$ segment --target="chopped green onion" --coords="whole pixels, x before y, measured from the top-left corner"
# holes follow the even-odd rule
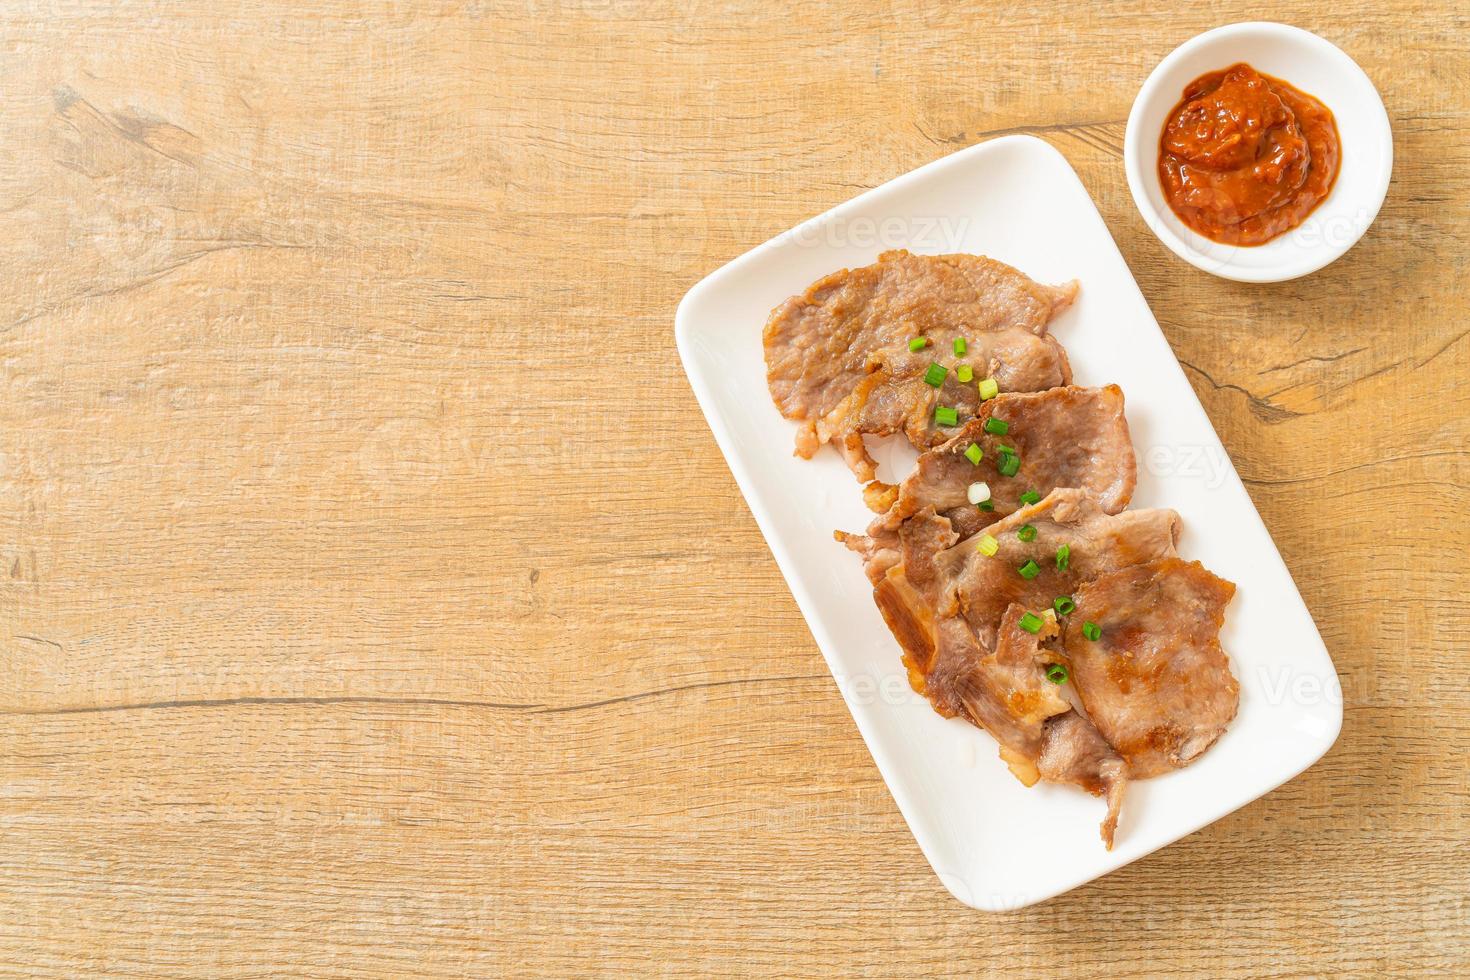
[[[992,500],[987,500],[977,505],[981,511],[990,512],[994,511],[994,504]]]
[[[936,406],[934,416],[936,423],[946,426],[953,426],[957,424],[958,420],[956,409],[945,406]]]
[[[977,505],[983,503],[991,498],[991,492],[987,484],[983,482],[977,482],[969,485],[968,492],[968,499],[971,504]]]
[[[966,364],[961,364],[956,367],[955,372],[957,380],[963,383],[969,383],[973,378],[973,371],[970,365]]]
[[[1002,454],[1016,455],[1017,451],[1013,447],[1003,444],[999,444],[997,447],[997,451]]]
[[[983,458],[983,450],[976,444],[972,442],[965,450],[964,455],[973,465],[978,465]]]
[[[1018,624],[1021,629],[1033,635],[1038,634],[1043,623],[1041,618],[1029,612],[1025,612],[1020,618]]]
[[[967,352],[967,341],[962,337],[956,337],[953,343],[953,348],[955,356],[964,356]]]
[[[941,387],[948,373],[947,369],[936,363],[931,363],[924,376],[925,383],[933,387],[937,388]]]
[[[1058,596],[1053,603],[1053,607],[1058,615],[1068,615],[1075,611],[1076,607],[1075,601],[1070,596]]]
[[[996,435],[1006,435],[1009,431],[1009,424],[1002,420],[991,417],[986,419],[984,423],[984,430],[988,433]]]
[[[1009,477],[1013,477],[1017,474],[1020,463],[1019,457],[1013,453],[1002,453],[1000,461],[997,465],[999,472],[1003,475]]]
[[[992,378],[985,378],[979,382],[978,388],[980,396],[982,400],[988,400],[995,397],[999,391],[997,382]]]
[[[1037,530],[1033,525],[1025,524],[1020,527],[1017,532],[1017,537],[1022,541],[1028,542],[1033,540],[1036,536]]]
[[[1085,621],[1082,626],[1082,633],[1084,637],[1090,641],[1097,641],[1101,635],[1101,631],[1097,624],[1089,621]]]
[[[927,339],[923,337],[915,337],[909,341],[909,350],[912,352],[917,352],[923,349],[927,346]]]
[[[1066,683],[1069,678],[1069,673],[1065,665],[1058,663],[1053,663],[1046,668],[1046,678],[1051,682],[1058,685]]]
[[[1069,568],[1070,550],[1069,546],[1064,544],[1058,547],[1055,558],[1056,570],[1065,571]]]
[[[987,556],[994,556],[998,550],[998,541],[992,536],[988,534],[983,534],[977,544],[977,550]]]
[[[1035,578],[1039,575],[1040,569],[1034,560],[1029,560],[1018,568],[1018,573],[1025,579],[1030,580]]]
[[[1041,495],[1036,490],[1027,490],[1020,495],[1019,502],[1023,505],[1028,505],[1036,503],[1041,499]]]

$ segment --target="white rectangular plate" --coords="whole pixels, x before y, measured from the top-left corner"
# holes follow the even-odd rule
[[[1052,897],[1171,843],[1272,790],[1322,757],[1342,726],[1341,695],[1335,668],[1289,573],[1091,199],[1062,155],[1042,140],[1015,135],[970,147],[876,188],[745,254],[700,282],[681,301],[675,322],[679,351],[699,403],[884,778],[920,847],[945,885],[959,900],[980,910],[1010,910]],[[944,720],[907,687],[896,643],[882,621],[857,558],[832,539],[833,529],[861,531],[870,519],[857,483],[831,448],[809,462],[792,456],[796,426],[780,417],[766,388],[761,329],[771,308],[829,272],[871,263],[890,246],[928,254],[977,253],[1003,260],[1041,282],[1081,281],[1079,301],[1052,325],[1069,354],[1078,385],[1120,384],[1141,470],[1133,507],[1172,506],[1184,519],[1180,552],[1239,585],[1222,638],[1241,686],[1240,714],[1217,744],[1188,769],[1130,786],[1113,852],[1105,851],[1097,833],[1104,803],[1072,787],[1041,784],[1027,790],[1003,766],[990,736],[958,720]],[[888,446],[882,478],[903,476],[914,456]]]

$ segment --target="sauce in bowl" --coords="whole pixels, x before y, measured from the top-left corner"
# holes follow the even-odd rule
[[[1191,229],[1218,243],[1246,246],[1260,245],[1298,226],[1329,195],[1339,170],[1341,147],[1333,114],[1322,102],[1279,79],[1259,73],[1246,64],[1241,63],[1201,76],[1186,86],[1181,100],[1169,114],[1160,138],[1158,175],[1171,210]]]

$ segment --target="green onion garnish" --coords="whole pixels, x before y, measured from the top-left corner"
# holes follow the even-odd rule
[[[952,426],[956,425],[958,420],[956,409],[945,406],[936,406],[934,416],[936,423],[946,426]]]
[[[1029,560],[1018,568],[1018,573],[1025,579],[1030,580],[1035,578],[1039,575],[1040,569],[1034,560]]]
[[[948,373],[947,369],[936,363],[931,363],[924,376],[925,383],[933,387],[937,388],[941,387]]]
[[[1009,477],[1013,477],[1017,474],[1020,463],[1019,457],[1013,453],[1002,453],[997,468],[1002,475]]]
[[[1053,663],[1046,668],[1046,676],[1049,681],[1055,684],[1060,685],[1067,682],[1069,675],[1067,668],[1063,665],[1059,663]]]
[[[979,382],[978,388],[980,396],[982,400],[988,400],[995,397],[999,391],[997,382],[992,378],[985,378]]]
[[[1084,637],[1090,641],[1097,641],[1101,635],[1101,629],[1094,623],[1089,621],[1085,621],[1082,626],[1082,633]]]
[[[1008,433],[1009,429],[1009,424],[1002,420],[991,417],[986,419],[984,426],[984,430],[988,433],[996,435],[1004,435]]]
[[[973,372],[971,366],[967,364],[961,364],[956,367],[955,371],[957,380],[963,383],[969,383],[973,378]]]
[[[912,352],[917,352],[925,348],[927,344],[927,339],[923,337],[915,337],[909,341],[909,350]]]
[[[983,451],[976,443],[972,443],[965,449],[964,456],[974,465],[978,465],[983,458]]]
[[[994,504],[992,500],[986,500],[978,505],[979,510],[987,512],[991,512],[994,511]]]
[[[1033,635],[1038,634],[1044,621],[1041,618],[1029,612],[1025,612],[1020,618],[1018,624],[1021,629]]]
[[[1057,570],[1064,571],[1068,569],[1070,554],[1070,550],[1069,546],[1064,544],[1058,547],[1055,558],[1055,562]]]
[[[1023,505],[1028,505],[1036,503],[1041,499],[1041,495],[1036,490],[1027,490],[1020,495],[1019,502]]]
[[[1053,605],[1056,612],[1060,615],[1068,615],[1075,611],[1076,607],[1075,601],[1070,596],[1059,596],[1054,600]]]
[[[1017,535],[1020,540],[1026,542],[1032,541],[1036,536],[1037,530],[1033,525],[1025,524],[1018,528]]]
[[[962,337],[956,337],[953,343],[953,348],[955,356],[964,356],[967,351],[967,341]]]

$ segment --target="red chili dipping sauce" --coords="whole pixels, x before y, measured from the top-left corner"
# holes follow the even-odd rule
[[[1161,135],[1158,174],[1170,207],[1187,226],[1215,242],[1245,246],[1260,245],[1298,226],[1329,195],[1340,167],[1340,141],[1332,112],[1318,100],[1277,78],[1259,73],[1241,62],[1226,69],[1201,76],[1185,88],[1182,99],[1169,115]]]

